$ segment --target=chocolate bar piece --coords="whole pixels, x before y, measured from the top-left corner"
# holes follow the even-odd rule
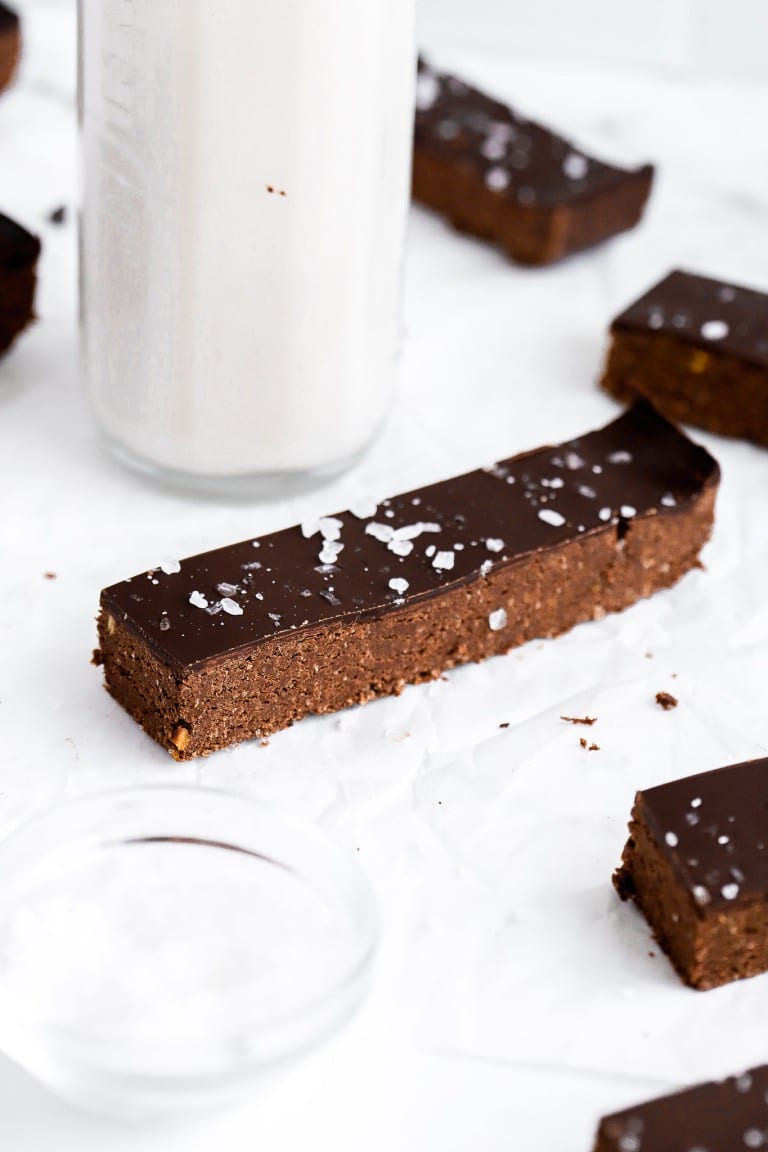
[[[746,439],[768,447],[768,294],[681,271],[674,271],[624,312],[612,323],[610,348],[602,382],[603,388],[622,401],[643,395],[672,420],[698,425],[718,434]]]
[[[20,21],[18,15],[4,4],[0,3],[0,92],[4,91],[13,81],[17,68],[21,51],[21,42]]]
[[[600,1124],[595,1152],[735,1152],[768,1147],[768,1066],[762,1066],[720,1082],[710,1082],[663,1097],[605,1118]]]
[[[0,353],[6,352],[17,336],[34,320],[34,303],[37,275],[37,264],[41,249],[39,240],[9,218],[0,214]]]
[[[768,758],[709,771],[637,794],[630,827],[630,837],[614,882],[622,899],[633,899],[644,914],[663,950],[667,953],[682,979],[695,989],[709,989],[768,970]]]
[[[672,584],[698,563],[698,553],[710,534],[719,470],[713,458],[642,403],[605,428],[557,448],[546,448],[388,500],[158,568],[102,592],[97,662],[104,666],[107,689],[155,739],[180,760],[207,754],[235,742],[268,735],[311,713],[326,713],[401,691],[406,684],[431,680],[456,665],[502,653],[531,639],[556,636],[580,622],[604,616]]]
[[[413,180],[413,198],[447,217],[456,229],[499,244],[513,260],[530,265],[547,264],[597,244],[638,224],[651,189],[654,174],[651,165],[629,171],[600,162],[563,138],[451,75],[437,73],[423,60],[419,62]]]

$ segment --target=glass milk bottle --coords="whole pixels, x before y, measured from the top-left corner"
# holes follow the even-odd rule
[[[134,467],[195,488],[229,493],[276,492],[339,472],[365,450],[382,422],[393,387],[398,339],[401,264],[409,194],[415,65],[412,0],[80,0],[80,104],[83,168],[81,255],[82,351],[87,386],[99,425],[112,450]]]

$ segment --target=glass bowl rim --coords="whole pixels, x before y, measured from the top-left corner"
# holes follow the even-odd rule
[[[324,892],[337,900],[354,929],[355,943],[326,986],[292,1007],[246,1023],[240,1030],[223,1030],[214,1037],[215,1044],[244,1042],[257,1029],[264,1037],[303,1020],[343,1000],[345,993],[362,983],[373,962],[378,943],[379,923],[373,890],[362,866],[311,821],[303,819],[278,805],[226,789],[186,784],[153,783],[89,792],[45,808],[14,827],[0,842],[0,864],[4,856],[47,828],[62,827],[64,851],[75,845],[105,849],[118,845],[138,846],[142,839],[110,838],[107,829],[101,838],[95,826],[90,829],[94,836],[69,839],[65,836],[67,816],[90,809],[108,815],[112,805],[119,805],[121,801],[138,803],[163,797],[172,804],[179,800],[191,805],[221,802],[237,806],[244,815],[251,811],[271,820],[274,826],[301,838],[301,843],[324,855],[335,871],[343,867],[343,880],[331,889],[315,886],[319,895]],[[24,1013],[14,1011],[0,977],[0,1002],[11,1042],[0,1044],[13,1059],[13,1035],[44,1036],[64,1045],[71,1051],[99,1055],[100,1063],[117,1071],[122,1061],[108,1059],[114,1040],[109,1035],[95,1036],[86,1029],[30,1020]],[[266,852],[261,854],[236,842],[239,838],[208,840],[193,836],[174,836],[169,829],[168,842],[236,852],[261,859],[267,864],[284,868],[302,882],[312,881],[305,871]],[[138,1052],[148,1049],[166,1054],[210,1044],[201,1038],[171,1038],[129,1040],[129,1051]],[[17,901],[0,893],[0,920],[5,908],[12,908]],[[252,1062],[268,1064],[277,1058],[259,1056]],[[364,914],[360,918],[351,904],[354,898]],[[55,858],[58,846],[54,843],[46,855]],[[305,1039],[304,1046],[313,1044],[314,1032]],[[163,1079],[162,1073],[150,1072],[152,1079]],[[170,1069],[166,1076],[171,1079],[177,1074]],[[329,1029],[319,1029],[318,1037]],[[23,878],[23,867],[17,877]]]

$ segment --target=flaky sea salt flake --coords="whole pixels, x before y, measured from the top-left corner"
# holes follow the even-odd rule
[[[454,568],[455,560],[455,555],[453,551],[437,551],[433,561],[433,567],[439,571],[449,571]]]
[[[391,525],[387,525],[376,521],[372,521],[366,525],[365,534],[370,536],[382,543],[388,543],[394,538],[394,530]]]
[[[408,591],[410,585],[406,579],[398,577],[389,580],[389,588],[400,595],[401,595]]]
[[[504,607],[490,613],[488,618],[490,630],[496,632],[503,630],[508,625],[508,615]]]
[[[189,599],[189,603],[196,608],[207,609],[209,605],[207,598],[203,594],[196,590],[191,593]]]
[[[719,320],[712,320],[704,323],[700,328],[701,335],[704,339],[712,341],[719,341],[729,336],[730,328],[726,321]]]
[[[562,165],[564,174],[570,179],[575,180],[583,180],[588,173],[589,165],[586,157],[578,153],[573,152],[566,155]]]
[[[543,509],[538,512],[538,518],[545,523],[553,527],[562,527],[566,522],[565,517],[553,509]]]
[[[221,607],[223,611],[229,615],[236,616],[241,616],[245,613],[243,607],[234,600],[229,597],[224,597],[221,602]]]

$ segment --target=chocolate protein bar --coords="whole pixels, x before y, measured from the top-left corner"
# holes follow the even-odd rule
[[[447,217],[456,229],[499,244],[514,261],[538,266],[556,261],[634,227],[640,220],[652,186],[654,171],[649,165],[630,171],[601,162],[554,132],[534,122],[454,76],[437,72],[421,59],[418,76],[413,181],[413,199]]]
[[[102,592],[96,662],[103,666],[108,690],[151,735],[180,760],[207,754],[236,742],[269,735],[312,713],[327,713],[401,691],[406,684],[432,680],[453,666],[499,654],[534,638],[555,636],[583,621],[597,619],[671,585],[694,566],[711,530],[719,470],[713,458],[641,402],[607,427],[556,448],[545,448],[387,500],[177,562],[171,560]]]
[[[743,438],[768,447],[768,294],[683,271],[674,271],[621,314],[612,324],[610,349],[602,381],[603,388],[622,401],[643,395],[670,419],[697,425],[719,434]]]
[[[768,759],[760,759],[698,774],[638,793],[622,863],[613,880],[621,897],[634,900],[645,916],[657,940],[687,984],[703,991],[768,970]]]

